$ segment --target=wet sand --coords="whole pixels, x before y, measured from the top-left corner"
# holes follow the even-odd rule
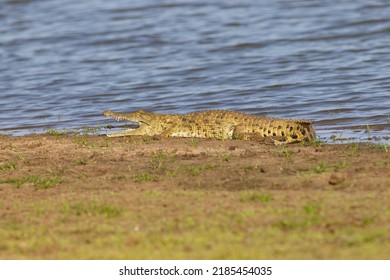
[[[0,259],[390,259],[390,153],[388,145],[354,143],[333,145],[321,143],[278,146],[260,144],[253,141],[231,140],[224,141],[176,138],[159,140],[139,137],[109,138],[102,136],[46,134],[16,137],[0,136]]]

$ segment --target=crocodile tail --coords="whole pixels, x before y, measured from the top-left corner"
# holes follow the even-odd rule
[[[268,136],[278,136],[287,139],[287,141],[305,141],[309,142],[315,140],[316,136],[313,126],[311,121],[301,120],[287,120],[281,119],[279,120],[273,120],[269,122],[268,128],[267,132]]]

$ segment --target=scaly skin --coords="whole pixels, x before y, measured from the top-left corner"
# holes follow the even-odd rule
[[[139,123],[140,127],[136,129],[130,129],[120,132],[107,134],[108,137],[113,137],[137,135],[142,135],[164,137],[189,137],[200,138],[223,139],[248,139],[262,141],[271,141],[275,143],[292,143],[306,141],[312,141],[316,138],[312,122],[301,120],[291,120],[270,118],[246,114],[234,111],[216,110],[202,111],[179,115],[169,114],[156,114],[141,110],[131,113],[117,113],[110,111],[105,111],[104,116],[109,117],[113,117],[120,121],[121,120]]]

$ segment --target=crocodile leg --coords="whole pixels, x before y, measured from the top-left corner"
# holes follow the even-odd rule
[[[257,132],[253,132],[251,133],[245,132],[245,130],[242,126],[238,125],[236,126],[235,126],[233,130],[232,139],[251,140],[260,141],[258,142],[263,142],[267,139],[261,133]]]

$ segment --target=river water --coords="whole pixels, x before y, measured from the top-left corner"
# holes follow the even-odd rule
[[[390,142],[390,1],[342,0],[261,0],[257,1],[133,0],[87,0],[0,0],[0,133],[18,135],[43,132],[47,129],[68,129],[103,126],[109,123],[101,114],[106,109],[122,112],[143,109],[161,113],[184,113],[198,110],[228,109],[272,117],[313,119],[319,137],[326,140],[337,139]]]

